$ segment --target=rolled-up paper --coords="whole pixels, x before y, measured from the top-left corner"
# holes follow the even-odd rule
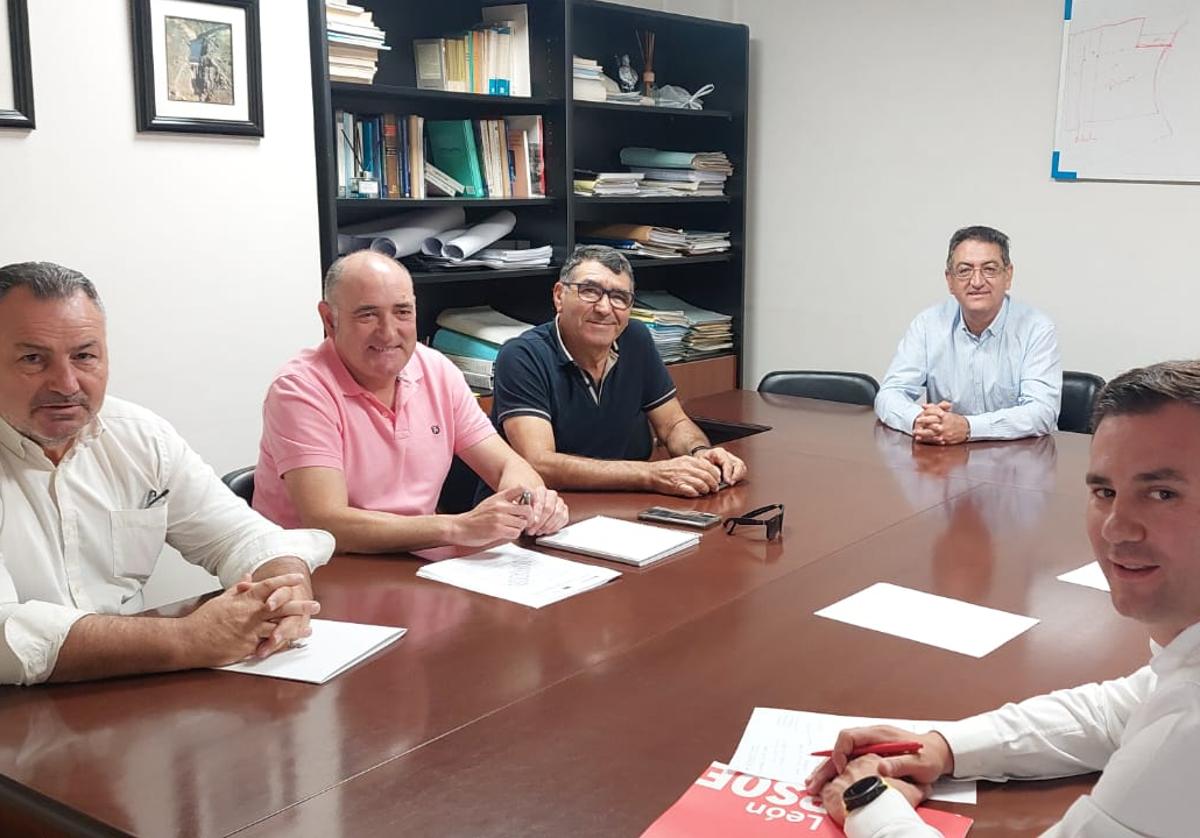
[[[516,217],[510,210],[500,210],[482,222],[467,229],[463,234],[444,244],[443,255],[453,260],[464,259],[508,235],[515,227]]]
[[[414,254],[420,251],[425,240],[447,230],[465,227],[465,210],[461,207],[439,207],[412,211],[342,228],[339,232],[344,235],[372,238],[370,249],[398,258]]]
[[[421,251],[425,256],[442,257],[443,255],[444,247],[446,243],[467,232],[467,228],[454,228],[426,238],[422,244]]]

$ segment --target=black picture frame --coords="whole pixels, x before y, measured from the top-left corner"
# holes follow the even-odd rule
[[[34,109],[31,57],[27,5],[27,0],[7,0],[8,32],[12,69],[13,109],[0,109],[0,128],[11,128],[32,129],[36,127]]]
[[[153,17],[157,6],[170,0],[131,0],[135,94],[138,131],[237,135],[263,137],[263,119],[261,55],[261,41],[258,0],[192,0],[192,4],[240,9],[244,12],[246,93],[248,100],[246,119],[207,118],[158,113],[154,73]]]

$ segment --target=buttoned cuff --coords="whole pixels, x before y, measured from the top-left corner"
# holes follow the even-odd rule
[[[901,792],[890,788],[870,803],[849,813],[844,824],[844,830],[848,838],[872,838],[888,828],[887,834],[896,835],[939,835],[937,831],[928,826],[919,816]],[[911,824],[911,833],[907,828],[902,832],[896,828],[902,825]]]
[[[61,648],[75,622],[91,613],[76,608],[37,601],[30,601],[14,607],[0,625],[4,649],[0,651],[0,683],[15,684],[35,684],[47,680],[53,672]]]
[[[324,530],[310,529],[286,529],[261,534],[220,567],[220,579],[223,586],[227,589],[241,579],[245,574],[254,572],[269,561],[286,556],[294,556],[305,562],[311,573],[329,561],[335,547],[334,537]]]
[[[987,765],[989,756],[994,763],[996,747],[1001,744],[1001,739],[993,723],[985,713],[957,721],[938,724],[937,731],[947,741],[954,759],[954,777],[963,779],[989,776]]]

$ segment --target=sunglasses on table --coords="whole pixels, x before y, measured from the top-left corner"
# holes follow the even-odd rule
[[[773,540],[781,535],[784,515],[784,504],[771,504],[750,511],[741,516],[727,518],[724,524],[727,534],[732,535],[737,526],[765,526],[767,540]],[[775,514],[766,518],[761,517],[775,510],[779,511]]]

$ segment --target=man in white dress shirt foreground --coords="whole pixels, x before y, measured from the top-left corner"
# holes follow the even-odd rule
[[[93,284],[80,273],[51,263],[20,263],[0,268],[0,549],[0,684],[77,680],[222,665],[253,656],[265,657],[310,632],[307,620],[320,609],[311,591],[310,571],[329,560],[334,539],[322,530],[284,530],[262,518],[232,493],[165,420],[133,404],[105,396],[108,373],[105,316]],[[132,616],[142,609],[142,590],[166,542],[221,579],[227,590],[178,619]]]
[[[885,726],[842,731],[832,756],[809,778],[809,793],[820,794],[835,821],[844,819],[849,838],[937,835],[911,809],[926,796],[928,785],[942,775],[991,779],[1041,779],[1104,771],[1090,794],[1078,798],[1047,836],[1190,836],[1199,834],[1193,799],[1195,754],[1200,753],[1200,361],[1166,363],[1127,372],[1109,383],[1099,398],[1087,482],[1091,492],[1085,521],[1095,556],[1109,583],[1113,607],[1147,627],[1153,660],[1130,676],[1028,699],[918,735]],[[915,739],[924,745],[917,755],[890,758],[867,756],[848,761],[852,749],[868,743]],[[879,790],[880,777],[887,777],[888,790]]]
[[[912,321],[880,386],[874,408],[881,421],[923,443],[945,445],[985,439],[1011,439],[1049,434],[1055,429],[1061,401],[1062,371],[1053,322],[1043,313],[1008,297],[1013,275],[1008,236],[992,227],[976,226],[959,229],[951,237],[944,276],[953,299],[923,311]]]

